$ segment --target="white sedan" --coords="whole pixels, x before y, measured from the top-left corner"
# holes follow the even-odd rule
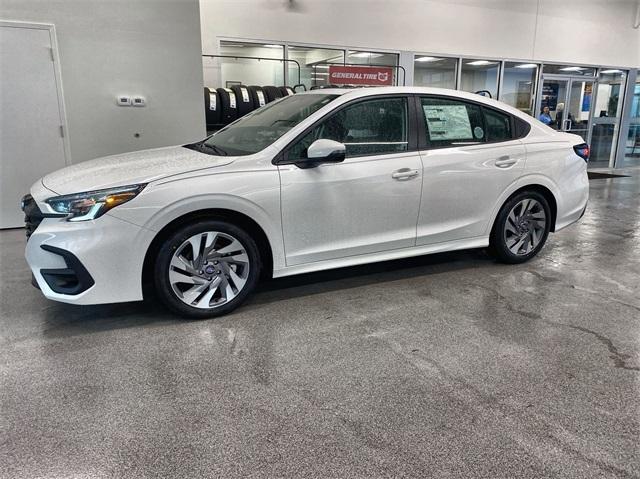
[[[186,317],[203,318],[226,314],[243,302],[262,276],[277,277],[438,252],[490,246],[499,260],[518,264],[538,254],[550,231],[558,231],[581,218],[588,202],[587,164],[589,148],[579,136],[557,132],[512,107],[474,94],[429,88],[394,87],[350,90],[326,89],[288,96],[252,112],[199,143],[106,157],[68,167],[40,179],[23,200],[28,236],[26,257],[38,286],[48,299],[81,305],[141,300],[149,283],[169,309]]]

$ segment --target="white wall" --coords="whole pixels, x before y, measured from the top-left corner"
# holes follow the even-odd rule
[[[379,0],[213,0],[200,0],[203,51],[216,52],[218,36],[314,43],[320,44],[475,56],[592,64],[609,66],[640,67],[640,30],[631,28],[636,12],[637,0],[397,0],[392,2]]]
[[[121,152],[193,141],[205,136],[199,7],[197,0],[1,0],[0,19],[56,24],[71,150],[71,158],[74,163],[93,158]],[[145,95],[147,102],[146,108],[118,107],[115,102],[116,95],[124,93]],[[33,131],[33,138],[37,142],[38,131]]]

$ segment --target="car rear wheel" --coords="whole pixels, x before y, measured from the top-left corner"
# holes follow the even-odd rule
[[[499,260],[512,264],[524,262],[537,255],[545,244],[551,225],[551,212],[547,201],[544,196],[535,191],[523,191],[509,199],[502,207],[497,217],[490,239],[491,248]]]
[[[169,309],[181,316],[198,319],[210,318],[226,314],[240,305],[256,286],[260,273],[261,264],[256,244],[245,231],[225,221],[205,220],[184,227],[169,236],[160,248],[155,266],[155,279],[158,296]]]

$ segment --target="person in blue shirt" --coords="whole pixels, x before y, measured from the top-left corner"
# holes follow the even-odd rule
[[[550,110],[548,106],[544,106],[542,112],[539,117],[539,120],[548,126],[552,124],[553,120],[550,114]]]

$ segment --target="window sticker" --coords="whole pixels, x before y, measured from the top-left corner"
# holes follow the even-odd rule
[[[429,131],[430,140],[440,141],[443,140],[458,140],[473,139],[472,131],[470,122],[466,107],[463,105],[423,105],[424,112]]]
[[[480,139],[482,139],[484,136],[484,132],[482,128],[478,126],[476,127],[473,130],[475,138]]]

